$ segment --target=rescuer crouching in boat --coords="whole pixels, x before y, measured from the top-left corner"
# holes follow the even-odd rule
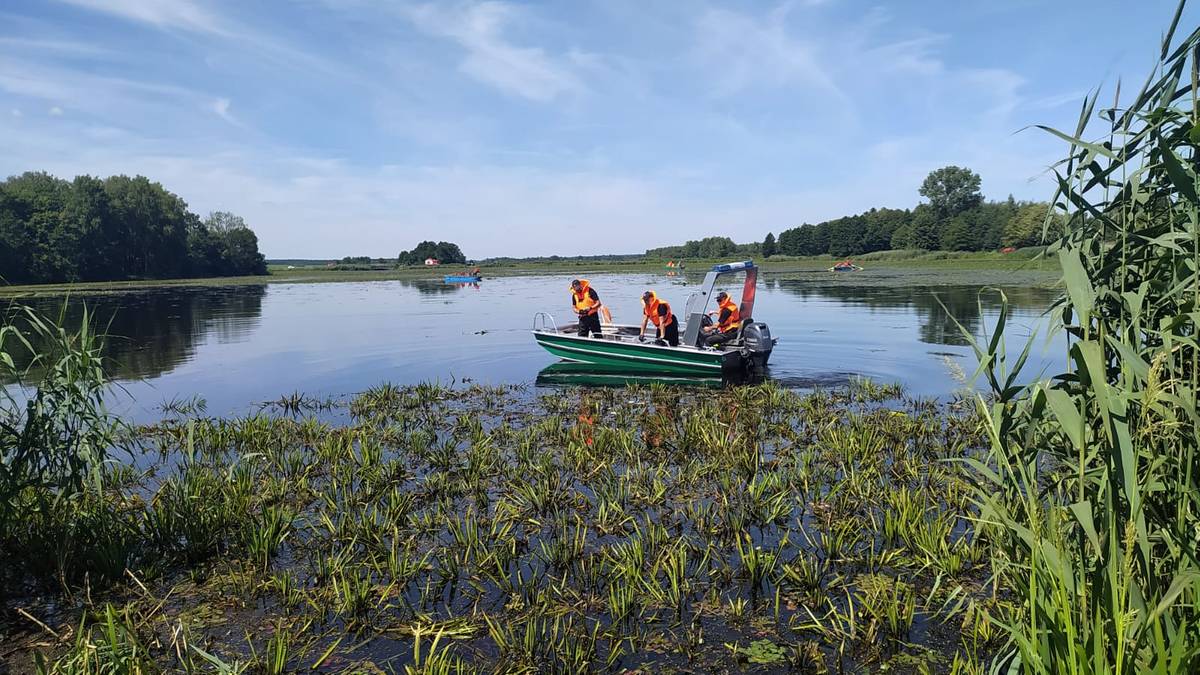
[[[715,346],[723,344],[737,338],[740,326],[741,320],[739,307],[729,296],[726,292],[722,291],[717,294],[718,309],[708,314],[717,316],[715,325],[702,327],[702,331],[706,334],[705,344],[709,346]]]
[[[660,300],[653,291],[646,291],[641,298],[644,310],[643,320],[639,334],[639,342],[643,339],[647,324],[651,322],[656,326],[658,344],[666,343],[673,347],[679,345],[679,331],[678,322],[669,305],[666,301]]]
[[[592,288],[587,280],[576,279],[571,282],[572,301],[573,307],[578,316],[578,335],[585,337],[590,335],[599,336],[601,332],[600,313],[601,303],[597,292]]]

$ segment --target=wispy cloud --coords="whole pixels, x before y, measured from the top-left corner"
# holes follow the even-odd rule
[[[217,17],[206,9],[188,0],[58,0],[83,8],[120,17],[128,20],[145,23],[160,28],[170,28],[228,36],[228,32]]]
[[[866,47],[864,57],[888,73],[899,73],[916,75],[926,77],[935,77],[945,72],[945,63],[935,55],[937,48],[945,43],[947,39],[945,35],[926,35],[913,38]]]
[[[97,56],[111,53],[110,51],[90,43],[79,41],[48,39],[38,39],[18,37],[0,36],[0,48],[14,48],[29,51],[51,52],[64,55],[83,56]]]
[[[236,20],[208,6],[189,0],[56,0],[89,11],[105,14],[165,31],[183,31],[228,40],[238,44],[247,52],[263,56],[278,66],[337,77],[350,81],[358,80],[356,75],[317,56],[313,50],[297,48],[280,39],[264,28]]]
[[[1079,105],[1089,93],[1085,89],[1076,90],[1042,97],[1029,100],[1024,103],[1024,107],[1030,110],[1045,110],[1057,108],[1069,103]]]
[[[226,98],[219,98],[211,103],[211,109],[218,117],[227,122],[236,126],[240,126],[240,122],[232,116],[229,110],[231,103],[230,99]]]
[[[451,6],[433,3],[410,7],[406,13],[417,27],[428,34],[451,39],[467,52],[459,67],[462,72],[505,93],[543,102],[565,95],[584,92],[585,86],[567,64],[571,59],[556,59],[539,47],[518,46],[506,38],[505,31],[508,26],[521,20],[523,12],[516,6],[504,1],[467,2]]]
[[[90,103],[93,109],[103,102],[129,101],[138,97],[143,98],[183,100],[199,98],[200,94],[194,90],[174,84],[147,81],[96,74],[80,69],[5,58],[0,64],[0,90],[16,95],[45,100],[55,103],[73,103],[85,108]]]
[[[696,52],[701,61],[714,74],[715,94],[727,97],[758,86],[775,87],[793,85],[812,88],[816,92],[844,99],[845,95],[831,76],[829,68],[821,62],[819,42],[792,34],[787,21],[793,8],[786,4],[761,17],[733,10],[710,9],[701,14],[697,20]]]

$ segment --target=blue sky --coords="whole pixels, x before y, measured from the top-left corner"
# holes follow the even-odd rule
[[[9,0],[0,6],[0,175],[43,169],[61,176],[144,173],[184,198],[197,213],[228,209],[248,219],[268,257],[390,256],[427,238],[457,241],[469,256],[632,252],[718,233],[749,242],[791,226],[884,206],[913,207],[921,178],[940,165],[960,164],[980,172],[988,198],[1046,199],[1051,191],[1043,172],[1063,151],[1061,143],[1036,130],[1016,133],[1031,123],[1072,127],[1085,92],[1123,76],[1130,90],[1141,84],[1174,9],[1174,0],[856,2],[823,0],[774,3],[601,0],[590,2],[295,0],[288,2],[202,2],[198,0]],[[1190,9],[1180,30],[1196,25]]]

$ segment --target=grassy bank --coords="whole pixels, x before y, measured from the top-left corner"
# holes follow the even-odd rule
[[[1022,285],[1052,283],[1056,266],[1053,261],[995,253],[961,253],[900,251],[874,253],[857,260],[866,270],[850,274],[824,274],[834,261],[830,257],[794,258],[778,256],[760,262],[764,278],[814,275],[840,283],[851,282],[868,284],[922,282],[921,275],[933,283],[972,283],[972,272],[989,272],[989,282]],[[271,266],[267,276],[259,276],[12,286],[0,286],[0,297],[28,297],[47,295],[110,293],[151,288],[196,287],[284,283],[357,282],[399,280],[419,280],[440,281],[444,275],[462,272],[459,268],[404,267],[386,270],[342,270],[314,267]],[[508,263],[482,266],[484,278],[554,274],[666,273],[676,272],[660,260],[636,260],[632,261],[551,261]],[[727,260],[685,260],[687,274],[701,274],[713,265]],[[1012,272],[1015,276],[1007,282],[999,275]]]

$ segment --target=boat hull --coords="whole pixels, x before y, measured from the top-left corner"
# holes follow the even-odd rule
[[[564,360],[585,363],[632,372],[696,374],[719,376],[725,371],[734,370],[741,366],[742,358],[738,350],[720,351],[682,347],[673,347],[607,338],[593,338],[552,331],[534,331],[535,341],[550,353]]]
[[[444,277],[444,283],[472,283],[481,281],[482,277],[478,276],[458,276],[448,275]]]

